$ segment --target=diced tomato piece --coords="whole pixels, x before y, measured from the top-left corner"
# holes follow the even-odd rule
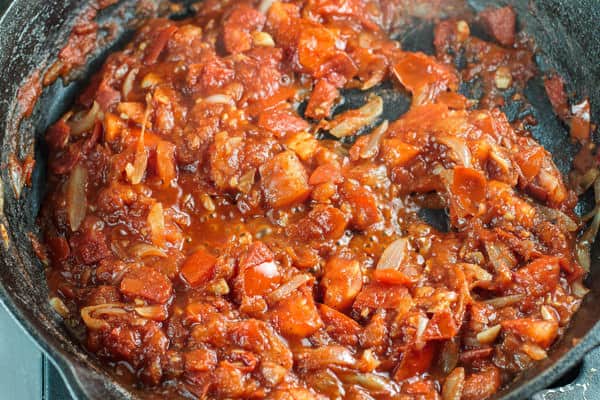
[[[324,290],[324,303],[329,306],[338,310],[342,310],[350,307],[362,287],[362,273],[359,262],[347,255],[337,255],[328,260],[325,269],[325,273],[321,281],[321,284]]]
[[[404,286],[379,283],[371,283],[364,287],[357,296],[353,306],[354,309],[359,311],[365,308],[370,308],[374,309],[381,308],[395,308],[403,302],[410,299],[410,295],[407,288]]]
[[[325,63],[321,64],[315,74],[315,77],[320,78],[324,77],[336,87],[343,87],[345,83],[354,77],[358,73],[358,68],[354,61],[347,53],[339,51],[329,58]]]
[[[373,280],[386,284],[397,285],[404,285],[409,286],[415,283],[415,278],[408,276],[404,272],[392,269],[376,269],[373,273]]]
[[[293,293],[288,297],[277,303],[270,313],[270,317],[272,322],[277,328],[281,334],[288,337],[303,338],[311,335],[323,326],[323,322],[320,317],[316,307],[310,290],[306,288]]]
[[[304,201],[310,195],[310,188],[308,184],[308,178],[304,167],[294,152],[285,150],[260,167],[260,171],[265,199],[270,206],[274,208],[280,208]]]
[[[205,250],[198,250],[186,259],[181,269],[181,273],[186,282],[193,287],[199,286],[208,282],[212,277],[217,258]]]
[[[185,367],[186,371],[202,372],[209,371],[215,368],[217,364],[217,355],[214,350],[202,349],[197,349],[184,353]]]
[[[304,240],[336,240],[343,236],[346,229],[348,222],[346,215],[337,208],[323,205],[318,205],[310,211],[309,215],[298,222],[295,227],[294,233]]]
[[[301,29],[298,45],[298,62],[310,73],[316,73],[322,65],[337,52],[336,45],[336,35],[330,30],[322,26],[305,24]]]
[[[404,53],[402,57],[393,68],[393,72],[402,85],[413,94],[413,105],[420,105],[432,102],[437,97],[439,93],[443,92],[450,88],[455,89],[458,84],[458,79],[452,71],[446,66],[440,63],[434,58],[422,53]],[[427,71],[426,75],[422,71]]]
[[[349,203],[352,214],[351,224],[356,228],[360,230],[366,230],[372,225],[381,221],[383,217],[379,209],[377,200],[373,193],[356,183],[347,180],[342,187],[342,192],[344,200]]]
[[[164,303],[168,301],[172,293],[172,285],[170,280],[163,274],[150,267],[142,266],[127,272],[122,279],[120,286],[120,291],[127,296],[134,298],[138,297],[158,303]]]
[[[480,211],[483,211],[481,207],[485,207],[487,184],[485,176],[482,172],[469,168],[458,166],[454,168],[454,175],[451,189],[453,197],[453,206],[450,213],[459,218],[469,215],[475,216],[480,214]]]
[[[567,96],[564,85],[564,81],[561,76],[557,74],[554,74],[549,76],[544,77],[544,84],[545,90],[555,112],[561,119],[565,119],[570,115]]]
[[[542,167],[543,162],[545,157],[545,153],[544,149],[540,146],[532,146],[528,148],[522,148],[521,146],[521,151],[514,155],[515,160],[518,164],[527,182],[533,180],[539,173]]]
[[[244,255],[240,259],[239,266],[240,274],[243,280],[243,288],[245,296],[251,296],[262,295],[276,287],[281,282],[281,277],[278,266],[274,260],[274,255],[268,247],[264,243],[257,241],[252,244]]]
[[[330,116],[332,108],[340,95],[338,89],[331,83],[324,79],[319,79],[315,85],[305,111],[305,115],[306,117],[319,120]]]
[[[423,337],[424,340],[445,340],[453,338],[458,332],[459,328],[455,322],[452,314],[448,311],[436,312],[429,322]]]
[[[331,163],[327,163],[317,167],[310,176],[309,181],[309,185],[317,185],[330,182],[334,183],[338,183],[342,181],[342,175],[339,166],[335,164]]]
[[[496,366],[489,366],[483,371],[469,375],[465,380],[461,400],[479,400],[486,399],[498,391],[501,385],[501,379],[500,372]]]
[[[263,110],[259,115],[258,126],[271,131],[278,137],[282,137],[290,133],[295,133],[308,131],[310,127],[309,123],[291,110],[279,109]]]
[[[530,340],[539,345],[545,348],[547,348],[553,343],[557,336],[558,332],[558,323],[555,321],[549,321],[530,318],[523,318],[504,321],[501,322],[503,329],[516,333],[526,340]]]
[[[415,146],[408,144],[397,138],[389,138],[382,141],[381,149],[382,153],[382,158],[389,167],[407,167],[419,154],[419,149]]]
[[[515,43],[516,29],[516,13],[511,6],[509,6],[498,8],[487,8],[478,15],[488,31],[494,38],[497,42],[504,46],[511,46]]]
[[[329,335],[342,344],[355,346],[358,342],[358,336],[362,329],[360,325],[356,321],[342,313],[324,304],[319,304],[318,307],[321,317],[324,323],[325,329]]]
[[[409,348],[402,354],[400,362],[394,374],[394,379],[397,381],[402,381],[416,376],[428,371],[433,361],[435,354],[435,347],[432,343],[428,343],[424,348],[420,350]]]
[[[560,259],[557,257],[544,256],[537,259],[518,270],[514,275],[517,284],[527,290],[528,294],[535,296],[540,296],[553,291],[557,287],[560,276]]]
[[[252,38],[250,32],[261,31],[266,19],[264,15],[254,8],[244,3],[240,3],[232,8],[230,13],[226,17],[223,23],[223,41],[226,51],[232,54],[248,51],[252,48]]]

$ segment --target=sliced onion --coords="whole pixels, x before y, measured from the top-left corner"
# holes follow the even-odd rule
[[[140,243],[132,246],[129,250],[130,254],[136,258],[155,257],[166,258],[167,254],[161,249],[155,246],[144,243]]]
[[[583,174],[578,173],[574,175],[573,184],[575,190],[578,195],[580,195],[584,193],[593,186],[600,176],[600,170],[597,168],[593,168],[588,170]]]
[[[539,361],[547,358],[548,356],[547,352],[541,347],[533,343],[526,343],[522,345],[521,350],[526,354],[532,359],[535,361]]]
[[[403,261],[407,259],[409,251],[409,242],[407,238],[400,238],[390,244],[384,251],[381,256],[379,260],[376,268],[379,270],[385,270],[387,269],[398,270],[401,265]]]
[[[456,368],[447,376],[442,388],[442,400],[460,400],[462,396],[464,386],[465,378],[465,370],[461,367]]]
[[[134,162],[134,164],[128,163],[126,167],[126,173],[129,180],[132,184],[139,184],[143,179],[147,167],[149,155],[145,145],[145,132],[151,110],[149,105],[152,99],[151,95],[148,93],[146,96],[146,109],[144,113],[144,117],[142,123],[142,127],[140,135],[138,139]]]
[[[160,247],[164,246],[165,240],[165,228],[164,211],[161,203],[157,201],[151,208],[149,213],[147,217],[147,222],[150,230],[152,241],[156,246]]]
[[[67,183],[66,194],[67,216],[72,231],[76,231],[78,230],[86,215],[87,209],[87,200],[86,191],[88,180],[88,173],[86,168],[80,164],[77,164],[72,170]]]
[[[140,151],[137,151],[135,155],[134,164],[128,163],[125,171],[130,182],[135,185],[140,183],[144,177],[147,166],[149,156],[147,151],[145,148]]]
[[[472,167],[472,157],[471,152],[465,141],[454,136],[446,135],[444,136],[439,136],[436,138],[437,142],[441,143],[449,149],[451,154],[449,154],[452,160],[456,162],[459,165],[467,167]]]
[[[557,209],[547,207],[537,203],[536,207],[539,213],[543,215],[546,218],[552,221],[555,221],[559,228],[563,231],[574,232],[579,229],[579,225],[571,218],[563,212]]]
[[[482,344],[490,344],[494,342],[497,338],[501,330],[501,325],[498,324],[484,330],[478,333],[476,337],[478,342]]]
[[[289,296],[293,292],[305,284],[313,279],[311,275],[305,274],[298,274],[284,284],[280,286],[269,295],[268,299],[270,304],[275,304]]]
[[[493,298],[482,302],[485,304],[491,305],[497,308],[500,308],[513,305],[519,303],[523,301],[525,297],[523,294],[514,294],[516,295],[510,295],[501,297]]]
[[[415,337],[416,346],[417,350],[420,350],[425,344],[425,342],[421,340],[423,335],[425,332],[429,323],[430,322],[428,318],[422,315],[419,315],[418,318],[417,327]]]
[[[330,345],[316,348],[304,348],[296,350],[294,356],[296,362],[295,364],[300,368],[308,370],[317,370],[334,365],[346,367],[353,367],[357,362],[350,350],[345,347],[337,345]]]
[[[371,132],[369,136],[369,139],[365,147],[362,148],[360,154],[359,154],[361,158],[366,159],[376,156],[378,154],[381,140],[386,132],[389,126],[388,120],[385,120]]]
[[[474,264],[467,263],[463,263],[463,268],[465,272],[469,272],[477,281],[491,281],[493,278],[492,274],[491,274],[487,271],[478,265]]]
[[[329,133],[338,138],[341,138],[353,135],[362,128],[371,124],[383,113],[383,101],[380,96],[372,95],[368,100],[366,104],[360,108],[355,110],[350,110],[343,113],[334,118],[328,125]]]
[[[584,297],[588,294],[590,290],[586,288],[580,280],[576,280],[578,281],[574,281],[571,285],[571,290],[573,294],[579,298],[583,298]]]
[[[94,314],[98,316],[105,315],[119,315],[126,314],[126,312],[123,308],[123,305],[118,303],[109,303],[98,305],[85,307],[80,310],[80,313],[83,321],[89,329],[96,330],[108,328],[109,324],[105,321],[95,317],[91,315]]]
[[[135,69],[130,70],[125,79],[123,83],[122,90],[123,99],[126,100],[130,92],[131,92],[133,88],[133,84],[139,71],[139,68],[133,68]]]
[[[97,119],[101,119],[100,105],[95,101],[92,106],[85,114],[81,113],[75,116],[69,123],[71,130],[71,135],[78,136],[85,132],[91,131]]]
[[[546,305],[542,305],[540,308],[540,312],[543,319],[547,321],[557,321],[557,316],[556,312],[553,307]]]
[[[589,227],[580,238],[577,243],[575,247],[575,253],[578,263],[588,272],[590,271],[591,261],[591,246],[595,239],[597,235],[600,228],[600,207],[598,207],[595,215]]]
[[[265,14],[268,12],[272,5],[276,0],[261,0],[261,1],[258,7],[258,11],[263,14]]]
[[[235,106],[235,102],[231,96],[223,94],[215,94],[199,100],[202,102],[210,104],[226,104],[231,106]]]
[[[149,319],[156,321],[164,321],[168,316],[167,312],[164,306],[160,305],[153,305],[151,306],[147,306],[135,307],[134,309],[137,314],[144,318]]]
[[[57,297],[52,297],[49,301],[49,302],[52,307],[61,317],[66,318],[69,316],[69,310],[61,299]]]
[[[351,385],[358,385],[372,392],[391,394],[396,394],[396,389],[394,383],[390,380],[382,376],[371,373],[364,373],[348,370],[342,370],[336,373],[343,383]]]

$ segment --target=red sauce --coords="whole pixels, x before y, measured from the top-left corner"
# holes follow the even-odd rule
[[[49,192],[41,217],[50,266],[47,279],[70,325],[82,328],[84,345],[114,369],[151,393],[202,398],[345,399],[482,399],[492,395],[515,375],[545,357],[580,305],[583,270],[575,259],[573,248],[579,224],[572,211],[576,196],[563,181],[550,156],[526,131],[514,128],[497,108],[499,96],[508,86],[518,90],[536,72],[531,53],[508,29],[512,26],[497,13],[483,16],[505,48],[470,36],[467,23],[449,19],[436,27],[436,57],[402,50],[379,24],[390,25],[387,2],[310,0],[261,6],[248,2],[202,2],[195,17],[183,21],[150,20],[123,51],[112,54],[72,110],[47,131],[50,154]],[[318,129],[339,137],[352,136],[381,112],[381,99],[370,97],[365,107],[331,117],[343,88],[367,89],[389,79],[412,94],[412,108],[396,121],[389,121],[348,145],[336,140],[317,140]],[[478,106],[457,92],[460,82],[473,77],[484,79],[485,99]],[[420,211],[427,207],[447,210],[451,230],[440,232],[422,220]],[[453,48],[467,53],[467,68],[459,73],[453,65]],[[305,101],[307,120],[297,111]]]

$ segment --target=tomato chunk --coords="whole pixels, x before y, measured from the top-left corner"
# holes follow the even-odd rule
[[[262,180],[263,193],[267,202],[271,207],[280,208],[305,200],[310,195],[310,188],[308,184],[308,178],[304,167],[294,152],[286,151],[277,155],[260,168],[260,172]]]
[[[159,303],[164,303],[168,301],[172,293],[172,285],[170,280],[163,274],[150,267],[139,267],[125,273],[120,285],[120,291],[124,294],[130,297],[137,297]]]
[[[208,282],[212,277],[217,258],[205,250],[198,250],[186,259],[181,269],[181,273],[186,282],[193,287],[199,286]]]
[[[340,310],[348,308],[352,303],[362,287],[362,274],[359,262],[347,256],[341,255],[332,257],[327,263],[325,269],[325,274],[321,281],[324,291],[324,300],[325,304],[335,309]]]

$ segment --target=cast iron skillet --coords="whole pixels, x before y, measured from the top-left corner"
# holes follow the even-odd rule
[[[90,0],[14,0],[0,21],[0,300],[36,343],[55,363],[75,398],[153,398],[131,387],[121,384],[102,368],[98,361],[73,340],[59,317],[49,306],[43,267],[33,253],[28,234],[38,232],[35,221],[44,192],[45,168],[44,146],[41,138],[47,127],[68,108],[78,90],[82,87],[83,79],[65,86],[60,81],[45,89],[31,116],[18,123],[19,111],[16,100],[17,90],[35,70],[52,64],[59,49],[64,45],[75,19]],[[551,0],[498,2],[483,0],[469,0],[470,5],[477,11],[489,5],[512,4],[518,12],[521,27],[533,37],[541,50],[536,54],[541,70],[556,70],[566,79],[569,89],[581,97],[589,97],[596,113],[592,118],[599,122],[600,97],[600,11],[595,0]],[[587,285],[591,289],[566,336],[554,346],[549,358],[521,375],[495,398],[515,400],[526,398],[552,384],[600,343],[599,305],[600,297],[600,241],[593,248],[592,270]],[[518,104],[508,103],[505,111],[512,119],[524,112],[532,112],[540,123],[531,129],[537,138],[553,155],[561,171],[567,171],[576,147],[570,143],[566,129],[554,116],[540,81],[538,77],[527,86],[526,94],[532,105],[524,110]],[[135,15],[135,0],[123,0],[99,13],[99,21],[118,21],[118,36],[122,43],[127,36],[127,27]],[[407,49],[431,51],[432,26],[429,22],[415,20],[411,29],[405,31],[400,38]],[[31,187],[24,187],[20,175],[8,162],[14,154],[21,160],[33,153],[37,159]],[[391,92],[385,86],[379,89],[386,102],[386,119],[395,119],[407,105],[407,99]],[[119,46],[118,39],[108,41],[92,58],[90,63],[79,77],[84,78],[100,64],[110,47]],[[360,95],[346,92],[346,107],[363,102]],[[536,397],[557,398],[547,392]],[[10,1],[0,0],[0,11]],[[582,398],[584,394],[571,392],[574,398]],[[596,368],[600,368],[600,356],[596,356]],[[587,206],[584,200],[580,206],[583,210]]]

